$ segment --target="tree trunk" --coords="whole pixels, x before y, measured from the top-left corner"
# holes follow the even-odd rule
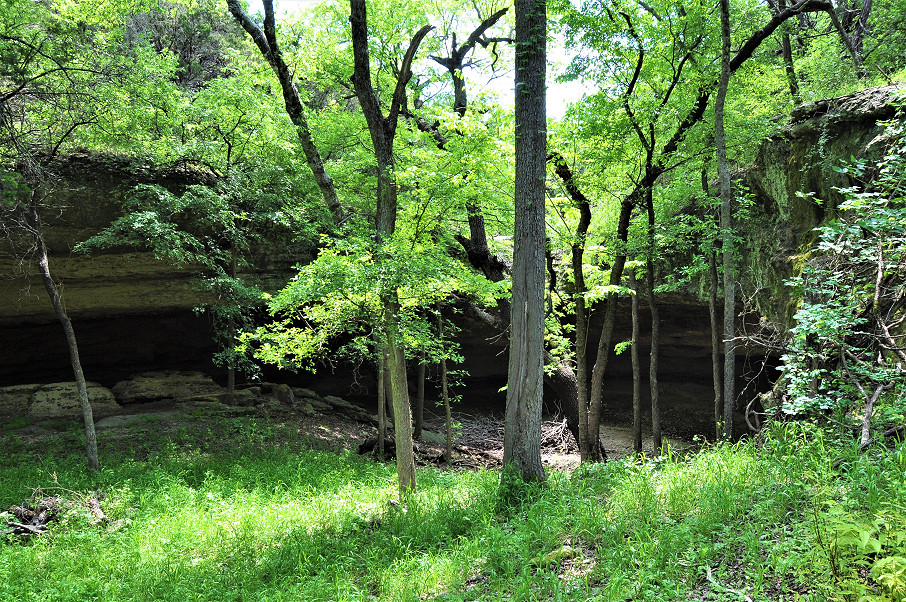
[[[801,97],[799,89],[798,77],[795,70],[795,66],[793,58],[790,37],[789,33],[783,32],[781,39],[781,48],[789,87],[792,98],[795,104],[801,103]]]
[[[236,327],[235,320],[231,311],[227,326],[228,334],[227,348],[229,360],[227,376],[227,394],[231,404],[234,400],[236,380],[236,362],[234,353],[236,337],[235,335]],[[232,244],[229,268],[229,275],[232,279],[236,278],[238,258],[238,251],[235,244]]]
[[[709,250],[709,308],[711,331],[712,378],[714,393],[715,438],[719,440],[722,434],[721,419],[723,411],[720,352],[721,330],[717,317],[718,293],[719,282],[717,269],[716,252]]]
[[[863,4],[854,28],[852,38],[852,43],[853,49],[860,61],[864,60],[864,49],[863,47],[864,35],[869,31],[868,22],[872,7],[872,0],[864,0]]]
[[[584,278],[584,251],[586,239],[592,216],[589,200],[579,188],[572,172],[565,159],[555,150],[548,156],[548,160],[553,162],[556,174],[561,178],[571,198],[579,210],[580,215],[571,249],[571,261],[575,280],[574,307],[576,323],[575,337],[576,383],[576,400],[578,433],[576,437],[582,463],[587,461],[589,455],[588,446],[589,442],[588,421],[588,361],[587,357],[588,325],[589,318],[585,300],[587,289]],[[570,422],[569,415],[566,411],[568,426]]]
[[[641,390],[640,373],[641,369],[638,349],[639,313],[639,288],[635,277],[634,270],[630,269],[627,274],[629,285],[634,293],[631,298],[632,331],[630,348],[633,379],[633,440],[635,453],[641,454],[643,450],[642,425]]]
[[[49,296],[56,315],[64,331],[70,358],[71,365],[77,386],[77,394],[83,418],[86,441],[86,455],[90,472],[94,475],[99,469],[99,463],[95,428],[92,408],[88,397],[87,384],[81,365],[76,337],[70,320],[66,312],[50,271],[48,252],[43,238],[40,220],[36,206],[38,190],[33,193],[31,204],[26,209],[26,222],[30,230],[37,250],[39,270],[46,290]]]
[[[416,52],[422,40],[433,27],[425,26],[415,34],[402,60],[388,115],[383,117],[378,98],[371,83],[370,56],[368,43],[366,0],[350,0],[350,17],[354,62],[353,85],[367,123],[378,166],[376,221],[378,243],[391,239],[395,229],[397,212],[397,193],[393,145],[399,113],[405,97],[405,87],[412,75],[411,66]],[[383,307],[380,325],[388,358],[387,374],[391,387],[398,476],[401,500],[416,489],[415,470],[412,440],[412,423],[406,371],[406,358],[399,330],[399,301],[396,289],[380,291]]]
[[[416,490],[416,481],[412,433],[412,425],[404,349],[399,338],[398,323],[394,315],[400,310],[395,294],[389,299],[385,300],[384,321],[384,330],[387,342],[388,367],[387,376],[390,381],[394,422],[394,437],[396,453],[399,490],[402,498]]]
[[[420,440],[422,436],[424,413],[425,389],[426,367],[424,353],[421,353],[419,363],[417,369],[417,394],[414,418],[414,431],[413,436],[415,440]]]
[[[789,88],[793,101],[797,104],[801,103],[801,98],[799,90],[798,78],[795,70],[795,66],[792,54],[791,40],[789,32],[789,24],[784,24],[781,34],[781,50]],[[779,0],[776,4],[769,2],[773,14],[778,14],[787,9],[787,4],[786,0]]]
[[[646,259],[648,299],[652,322],[651,330],[649,378],[651,401],[653,440],[654,453],[660,454],[663,446],[661,424],[658,375],[659,339],[659,311],[654,293],[655,271],[653,257],[656,251],[655,226],[655,218],[653,204],[653,190],[649,187],[646,192],[646,201],[648,216],[648,255]]]
[[[586,444],[588,451],[588,461],[597,462],[605,459],[601,453],[600,438],[600,424],[603,399],[603,381],[609,359],[610,352],[613,346],[613,335],[615,322],[617,297],[616,293],[608,295],[601,337],[598,342],[597,353],[597,358],[592,370],[592,374],[588,416],[588,440]],[[613,281],[613,267],[610,280]],[[619,269],[622,273],[622,265]]]
[[[720,0],[721,36],[722,41],[721,72],[715,104],[715,140],[717,155],[721,204],[721,225],[724,277],[724,378],[723,439],[733,439],[733,407],[735,399],[735,282],[733,248],[732,212],[733,194],[726,149],[726,135],[724,121],[725,104],[730,75],[730,27],[729,0]]]
[[[545,226],[546,128],[545,89],[546,63],[546,0],[516,0],[515,151],[516,158],[514,256],[512,291],[511,329],[503,464],[526,481],[543,480],[545,476],[540,455],[544,341]]]
[[[377,385],[378,391],[378,459],[383,462],[385,458],[385,442],[387,435],[386,404],[386,359],[381,345],[379,345],[377,350],[378,354],[377,364],[378,370],[378,381]]]
[[[600,444],[600,421],[603,398],[603,381],[613,343],[613,335],[615,323],[617,295],[611,293],[608,297],[601,337],[597,347],[597,358],[592,370],[589,406],[589,461],[598,461],[606,459]],[[635,201],[631,194],[622,201],[617,230],[617,245],[614,261],[610,271],[609,284],[615,286],[620,284],[627,257],[626,252],[630,220]]]
[[[452,428],[453,430],[451,407],[448,388],[448,381],[446,357],[442,356],[440,362],[440,375],[442,391],[442,398],[445,410],[446,425],[445,434],[445,442],[446,446],[445,453],[445,460],[448,464],[452,463],[453,457]],[[443,317],[438,313],[438,337],[442,342],[444,337],[443,326]]]
[[[320,190],[325,203],[337,222],[343,221],[344,215],[332,180],[324,166],[322,158],[313,140],[303,105],[291,72],[283,57],[277,42],[273,0],[262,0],[265,11],[264,29],[259,28],[243,9],[239,0],[227,0],[227,6],[234,17],[254,41],[262,55],[268,62],[279,80],[283,94],[286,111],[296,129],[298,139],[309,167]]]

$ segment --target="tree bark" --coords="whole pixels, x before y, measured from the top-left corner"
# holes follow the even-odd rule
[[[448,464],[452,463],[453,457],[453,439],[452,432],[453,428],[451,407],[448,386],[448,379],[446,357],[442,356],[440,362],[440,374],[443,404],[444,404],[446,424],[445,435],[445,460]],[[444,337],[443,320],[442,316],[438,313],[438,337],[442,342]]]
[[[723,425],[722,436],[728,440],[733,438],[733,409],[735,398],[735,284],[733,248],[732,212],[733,194],[726,149],[726,135],[724,121],[724,109],[731,70],[730,57],[730,27],[729,0],[720,0],[721,37],[722,41],[721,72],[715,104],[715,140],[717,156],[721,205],[721,225],[724,277],[724,312],[723,316],[724,350],[724,369],[723,373],[724,391]]]
[[[721,338],[720,334],[721,330],[717,315],[718,298],[718,287],[719,283],[716,256],[716,252],[709,250],[709,310],[711,330],[711,343],[712,377],[714,393],[714,404],[715,436],[717,440],[722,436],[721,419],[723,411],[722,380],[721,364],[720,359]]]
[[[648,301],[652,320],[651,331],[649,373],[649,379],[651,402],[653,438],[653,446],[656,454],[660,454],[663,447],[660,410],[658,375],[659,341],[660,324],[659,310],[655,296],[654,287],[655,278],[654,255],[656,251],[655,224],[655,219],[653,203],[653,191],[650,187],[646,192],[646,201],[648,217],[648,254],[646,260]]]
[[[869,32],[868,21],[872,7],[872,0],[863,0],[862,8],[856,21],[851,38],[851,44],[854,57],[858,57],[858,62],[860,66],[864,60],[864,35]],[[864,67],[859,77],[865,77]]]
[[[600,421],[603,399],[603,381],[613,343],[613,335],[615,323],[617,295],[613,293],[608,296],[601,336],[597,348],[597,358],[592,370],[589,406],[589,440],[587,444],[589,451],[589,461],[599,461],[605,459],[600,442]],[[636,200],[631,196],[623,199],[617,230],[617,248],[608,283],[613,287],[620,284],[627,257],[626,244],[628,240],[629,225],[632,211]]]
[[[416,404],[414,418],[414,429],[413,436],[415,440],[420,440],[422,435],[424,416],[425,387],[426,367],[424,354],[421,354],[420,360],[417,369],[417,391]]]
[[[799,89],[798,79],[795,68],[792,52],[791,40],[789,32],[789,26],[785,24],[782,30],[780,43],[783,60],[789,88],[794,103],[799,104],[801,100]],[[787,0],[779,0],[775,3],[769,0],[769,5],[774,15],[778,14],[787,8]]]
[[[387,435],[386,394],[386,357],[384,353],[382,344],[377,346],[378,358],[377,362],[378,370],[378,384],[377,382],[378,394],[378,458],[382,463],[385,458],[385,442]]]
[[[577,443],[579,447],[581,461],[586,462],[589,456],[588,405],[588,367],[587,350],[589,318],[585,300],[587,289],[584,277],[584,251],[586,239],[592,216],[589,200],[579,188],[567,161],[557,152],[551,152],[547,160],[553,162],[556,174],[560,177],[571,198],[579,210],[580,216],[571,247],[571,261],[575,280],[574,307],[576,323],[575,335],[576,383],[578,419],[578,430]]]
[[[322,158],[314,142],[302,102],[291,72],[283,57],[277,42],[273,0],[263,0],[265,15],[263,31],[249,16],[242,7],[239,0],[227,0],[227,5],[231,13],[256,44],[263,57],[267,60],[277,77],[281,87],[287,113],[296,128],[297,136],[307,162],[324,199],[336,222],[343,221],[344,215],[332,179],[326,171]]]
[[[367,123],[378,167],[376,227],[379,243],[389,239],[395,231],[397,208],[397,192],[393,146],[397,122],[405,97],[405,87],[412,75],[411,66],[420,43],[433,27],[425,26],[415,34],[403,58],[388,114],[384,116],[371,82],[366,6],[365,0],[350,0],[350,15],[354,62],[353,85]],[[397,290],[393,289],[380,291],[383,307],[380,326],[388,357],[387,376],[391,384],[398,477],[401,499],[416,488],[411,412],[408,390],[405,353],[399,331],[399,303]]]
[[[542,394],[543,390],[545,247],[546,110],[545,105],[546,47],[546,0],[516,0],[515,149],[516,158],[514,256],[512,294],[511,329],[503,464],[526,481],[543,480],[545,476],[540,455]]]
[[[30,230],[37,252],[39,269],[44,286],[49,296],[57,318],[60,322],[64,332],[70,357],[70,361],[77,387],[77,394],[83,418],[86,441],[86,455],[90,472],[94,475],[99,469],[99,464],[96,435],[92,409],[88,396],[86,380],[81,366],[77,341],[71,321],[62,304],[62,300],[51,274],[47,248],[43,238],[41,223],[37,211],[37,197],[39,193],[36,189],[32,194],[32,201],[25,209],[25,221]]]
[[[633,292],[631,300],[632,329],[630,350],[633,378],[633,445],[635,453],[641,454],[643,450],[642,425],[641,390],[640,373],[641,369],[638,349],[639,315],[639,289],[634,272],[631,268],[627,273],[629,285]]]

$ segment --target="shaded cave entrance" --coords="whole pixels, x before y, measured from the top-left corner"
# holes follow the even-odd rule
[[[78,316],[73,318],[86,378],[107,387],[141,372],[165,370],[187,370],[208,373],[224,385],[226,372],[213,364],[211,358],[216,349],[211,339],[209,318],[184,309],[176,311],[102,317]],[[673,302],[659,305],[662,317],[659,374],[663,430],[668,436],[688,440],[700,435],[712,440],[714,431],[709,318],[707,305]],[[499,343],[500,333],[460,316],[454,316],[460,331],[457,339],[466,362],[453,368],[466,372],[452,394],[462,397],[453,411],[504,416],[506,395],[507,349]],[[71,381],[72,375],[63,334],[58,322],[43,320],[0,323],[6,344],[0,347],[0,386]],[[312,389],[321,394],[342,396],[376,413],[376,380],[373,367],[339,364],[321,367],[315,374],[264,369],[263,379]],[[748,432],[742,413],[750,400],[769,389],[777,374],[778,359],[742,350],[737,357],[737,418],[735,431],[739,434]],[[630,426],[632,421],[632,372],[629,352],[611,356],[606,377],[602,420],[605,425]],[[643,307],[641,330],[643,429],[648,437],[651,429],[648,369],[650,315]],[[619,304],[615,342],[629,340],[630,330],[628,302]],[[426,387],[426,408],[437,413],[433,405],[440,397],[436,368],[429,366]],[[551,418],[560,414],[559,401],[545,385],[545,415]],[[592,320],[592,340],[598,340],[601,315]],[[414,400],[416,370],[410,369],[410,390]]]

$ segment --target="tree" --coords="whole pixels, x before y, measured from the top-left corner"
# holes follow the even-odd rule
[[[720,80],[715,103],[715,141],[718,167],[721,204],[721,229],[723,258],[724,296],[723,328],[724,346],[723,395],[724,403],[722,436],[726,439],[731,439],[733,435],[733,412],[735,400],[735,293],[732,216],[733,195],[726,150],[726,133],[724,123],[724,108],[730,76],[730,54],[731,50],[729,0],[720,0],[721,39],[722,43]]]
[[[399,115],[405,95],[405,88],[412,75],[411,66],[421,41],[433,27],[426,25],[415,34],[402,60],[388,115],[382,114],[378,97],[372,86],[368,41],[366,6],[365,0],[350,0],[350,11],[355,69],[353,77],[354,87],[367,123],[377,161],[378,176],[377,187],[377,206],[375,224],[379,243],[393,236],[397,218],[397,188],[393,147]],[[416,485],[411,426],[411,410],[408,392],[405,352],[400,333],[398,292],[394,287],[381,291],[382,312],[381,325],[382,344],[387,354],[387,376],[390,380],[394,418],[398,476],[401,496],[413,491]]]
[[[263,30],[246,14],[238,0],[227,0],[227,4],[234,17],[242,26],[253,40],[277,76],[282,90],[286,111],[295,127],[299,143],[303,150],[308,164],[320,189],[325,203],[337,221],[341,221],[344,216],[332,179],[326,171],[322,157],[313,140],[303,104],[291,72],[284,58],[277,40],[273,0],[263,0],[265,14]]]
[[[38,269],[56,316],[64,332],[83,417],[89,470],[96,473],[99,463],[92,408],[88,398],[87,383],[81,364],[75,331],[52,273],[40,215],[42,205],[55,184],[50,166],[78,129],[96,123],[101,110],[97,101],[106,86],[114,82],[116,73],[129,67],[129,59],[118,65],[106,51],[104,37],[93,31],[84,29],[42,4],[17,2],[4,4],[0,11],[0,164],[0,216],[0,228],[17,239],[23,234],[31,243],[24,252],[37,260]]]
[[[504,450],[504,464],[526,481],[543,480],[545,476],[540,456],[540,431],[543,382],[544,331],[545,231],[546,118],[545,99],[546,49],[546,0],[518,0],[515,7],[516,35],[515,117],[516,121],[516,195],[511,326]]]

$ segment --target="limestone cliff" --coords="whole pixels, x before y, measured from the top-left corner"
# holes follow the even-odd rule
[[[48,246],[52,273],[60,285],[63,301],[76,329],[86,374],[103,374],[102,380],[112,382],[149,369],[211,369],[210,357],[214,350],[206,317],[195,315],[192,310],[206,301],[192,286],[193,268],[178,268],[157,259],[150,253],[121,249],[85,257],[70,252],[75,244],[92,236],[122,215],[125,196],[138,183],[158,184],[178,194],[190,184],[211,183],[214,177],[204,171],[189,168],[155,169],[134,159],[85,153],[63,156],[48,169],[53,175],[41,213],[44,239]],[[32,241],[22,233],[0,241],[0,386],[28,382],[51,382],[65,380],[71,375],[64,339],[46,293],[29,256]],[[259,278],[272,282],[285,282],[294,264],[304,256],[278,253],[260,259]]]
[[[159,172],[133,161],[82,154],[67,157],[58,170],[61,178],[43,218],[47,226],[45,234],[52,253],[52,269],[62,284],[63,296],[80,341],[86,377],[108,387],[137,373],[153,370],[199,370],[222,377],[209,362],[214,349],[206,319],[191,312],[203,300],[190,286],[191,270],[177,270],[145,253],[115,252],[86,258],[71,255],[72,245],[99,231],[120,214],[124,194],[137,183],[157,182],[175,191],[205,176],[193,171]],[[762,144],[753,165],[739,174],[754,203],[745,230],[742,268],[745,292],[762,291],[755,298],[761,313],[788,325],[796,304],[782,283],[800,269],[814,239],[813,228],[831,215],[841,198],[836,188],[853,184],[835,168],[851,156],[869,158],[883,151],[882,127],[877,122],[893,117],[894,87],[884,87],[798,107],[787,122]],[[69,363],[63,338],[41,284],[8,241],[0,241],[0,385],[68,381]],[[704,304],[677,297],[662,300],[661,382],[666,424],[672,422],[670,412],[690,414],[710,405],[709,322]],[[477,326],[463,322],[462,350],[470,376],[468,403],[495,405],[503,402],[498,390],[505,380],[506,360],[500,349],[489,345],[490,334]],[[612,359],[608,387],[608,413],[618,416],[632,395],[628,353]],[[316,378],[318,391],[356,395],[349,387],[368,381],[350,372],[321,371]],[[289,266],[303,258],[297,252],[263,258],[263,270],[276,282],[290,274]],[[628,338],[628,308],[620,308],[619,341]],[[755,360],[748,375],[760,372],[760,360]],[[709,432],[707,424],[694,430]]]
[[[751,193],[753,219],[740,229],[744,241],[742,274],[747,293],[757,293],[754,298],[759,312],[782,325],[789,325],[796,308],[784,281],[799,273],[816,238],[814,228],[833,216],[842,198],[839,189],[855,185],[848,175],[838,170],[855,158],[870,160],[882,156],[885,146],[883,121],[895,117],[894,99],[906,90],[902,85],[867,89],[850,95],[804,104],[793,111],[787,123],[760,145],[755,163],[742,172],[742,186]]]

